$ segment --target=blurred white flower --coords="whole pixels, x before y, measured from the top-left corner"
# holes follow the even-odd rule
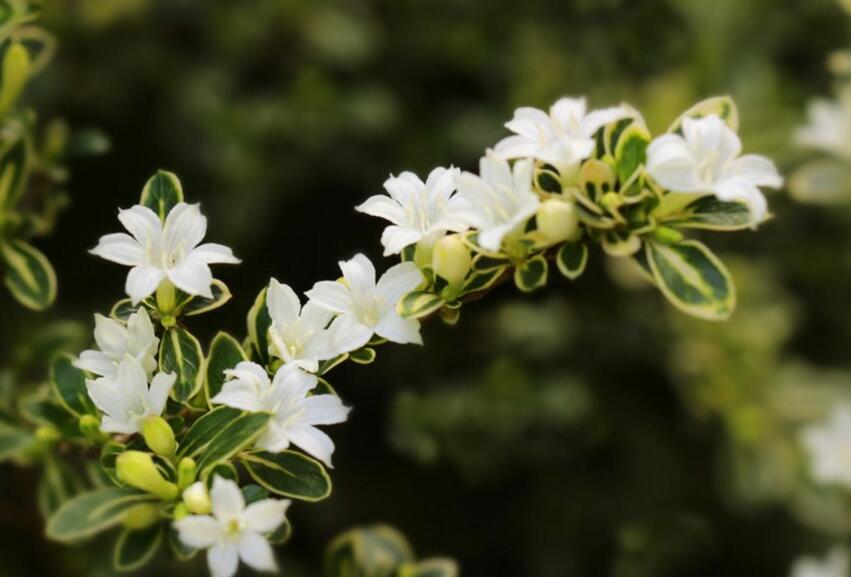
[[[272,321],[269,331],[270,353],[288,363],[293,363],[309,372],[316,372],[318,368],[318,361],[332,358],[338,354],[333,350],[329,331],[327,327],[334,315],[329,311],[309,301],[302,307],[298,296],[288,285],[282,284],[272,278],[267,291],[267,308]]]
[[[800,439],[808,453],[810,464],[810,473],[813,479],[819,482],[827,484],[839,484],[851,488],[851,405],[845,403],[836,407],[826,421],[808,426],[802,431]]]
[[[540,201],[532,188],[533,164],[528,160],[516,161],[512,168],[507,161],[489,150],[480,161],[480,175],[464,172],[456,179],[459,193],[469,206],[463,213],[463,218],[470,226],[479,230],[478,244],[487,250],[498,251],[505,236],[521,227],[537,211]]]
[[[846,93],[837,101],[832,101],[821,99],[813,100],[808,107],[808,123],[796,130],[795,139],[799,145],[824,151],[847,159],[851,158],[851,102],[851,93]]]
[[[415,264],[406,261],[389,268],[376,283],[376,271],[370,260],[361,253],[349,260],[339,263],[345,282],[325,281],[318,282],[306,293],[310,301],[338,315],[329,326],[333,347],[339,354],[361,348],[376,334],[390,341],[402,344],[409,343],[422,344],[419,321],[400,317],[396,310],[396,306],[402,296],[416,288],[423,280],[422,274]]]
[[[801,558],[794,563],[790,577],[849,577],[849,558],[847,550],[842,547],[834,547],[823,560],[811,557],[805,557]]]
[[[578,163],[590,156],[595,148],[594,134],[603,126],[630,116],[630,112],[622,107],[607,108],[587,113],[587,102],[584,98],[562,98],[552,105],[548,114],[542,110],[530,107],[522,107],[515,110],[513,119],[504,125],[516,135],[504,138],[495,146],[495,152],[505,159],[528,158],[539,160],[553,166],[563,174]]]
[[[176,374],[159,373],[154,376],[149,387],[147,376],[139,361],[127,354],[119,363],[115,374],[92,380],[86,379],[87,393],[98,409],[104,413],[101,423],[101,431],[108,433],[119,433],[126,434],[141,433],[145,420],[150,417],[159,417],[164,411],[169,394],[176,380]]]
[[[682,123],[682,134],[666,134],[653,140],[647,150],[647,171],[657,183],[673,192],[701,194],[714,194],[719,200],[743,202],[749,207],[753,224],[757,224],[765,218],[767,211],[767,203],[759,187],[764,186],[776,188],[782,186],[783,181],[772,161],[765,157],[757,155],[739,156],[742,146],[739,138],[718,115],[710,115],[700,118],[685,118]]]
[[[413,172],[403,172],[397,177],[390,176],[383,185],[389,195],[374,195],[355,209],[358,211],[390,221],[391,225],[385,228],[380,241],[385,248],[384,255],[398,254],[407,246],[425,239],[434,241],[447,232],[461,232],[468,228],[458,214],[464,207],[464,201],[455,192],[455,176],[459,173],[458,169],[438,167],[432,170],[425,183]]]
[[[272,549],[266,536],[276,530],[285,520],[285,515],[291,501],[287,500],[265,499],[257,501],[246,506],[243,494],[235,482],[216,476],[210,492],[212,515],[190,515],[173,522],[180,539],[187,547],[207,550],[207,559],[212,577],[231,577],[236,573],[240,559],[251,568],[260,571],[276,571],[277,567]]]
[[[316,377],[301,370],[294,364],[281,366],[271,382],[265,369],[256,363],[242,361],[233,369],[224,371],[227,378],[221,390],[211,401],[215,404],[222,404],[242,410],[254,412],[267,411],[272,413],[272,420],[255,444],[258,448],[274,453],[284,451],[292,443],[330,467],[334,445],[332,440],[315,426],[341,423],[346,420],[350,409],[342,404],[340,398],[332,394],[308,395],[318,382]]]
[[[89,252],[108,260],[131,267],[124,289],[134,304],[152,294],[164,279],[168,279],[179,289],[188,294],[212,298],[211,286],[213,279],[209,265],[215,263],[226,263],[235,264],[240,262],[228,247],[213,243],[200,244],[206,232],[207,222],[197,204],[191,205],[181,202],[173,207],[163,223],[154,211],[144,206],[136,205],[126,210],[119,210],[119,220],[129,233],[115,233],[102,236],[97,246]]]
[[[159,341],[155,334],[149,315],[143,307],[136,312],[129,316],[126,326],[115,320],[95,313],[95,323],[94,338],[99,350],[84,350],[73,364],[78,368],[100,376],[115,376],[119,364],[127,354],[139,361],[149,378],[157,368],[156,354]]]

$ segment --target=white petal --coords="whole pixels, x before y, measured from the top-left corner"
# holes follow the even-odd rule
[[[233,481],[221,477],[217,475],[214,479],[210,494],[213,514],[219,521],[226,522],[240,518],[245,508],[245,504],[243,496],[237,484]]]
[[[391,176],[384,182],[384,187],[392,199],[402,206],[406,205],[412,196],[416,195],[417,191],[424,186],[416,177],[413,179],[406,177],[404,173],[398,177]]]
[[[746,180],[741,178],[731,178],[723,181],[718,184],[715,189],[716,196],[721,200],[726,201],[741,201],[748,205],[752,216],[752,222],[756,224],[762,221],[765,217],[767,213],[767,202],[761,191],[755,186]]]
[[[128,435],[141,432],[136,422],[131,423],[123,420],[114,418],[108,415],[104,415],[102,418],[100,428],[102,432],[112,434],[123,434]]]
[[[512,120],[504,124],[508,129],[531,140],[538,140],[541,135],[541,131],[542,127],[548,127],[551,123],[551,119],[544,111],[531,107],[520,107],[515,110]]]
[[[119,354],[122,356],[126,352],[128,336],[128,329],[115,320],[99,314],[95,314],[95,326],[94,335],[95,341],[101,351]]]
[[[242,261],[233,255],[232,249],[224,245],[213,243],[204,243],[190,252],[208,264],[238,264]]]
[[[303,401],[302,405],[304,412],[302,416],[302,422],[309,425],[326,425],[342,423],[346,421],[351,408],[343,405],[342,401],[337,395],[331,394],[322,394],[308,397]]]
[[[647,153],[648,158],[647,171],[661,186],[675,192],[700,192],[702,187],[698,177],[696,164],[686,143],[679,135],[668,134],[657,138],[648,146]]]
[[[307,332],[315,332],[320,330],[326,328],[333,317],[333,313],[313,302],[307,302],[301,310],[301,327]]]
[[[80,369],[97,375],[104,376],[114,375],[118,366],[110,356],[100,351],[90,350],[81,352],[79,358],[73,362],[73,366]]]
[[[314,284],[314,287],[305,293],[312,303],[333,312],[338,313],[350,312],[352,306],[352,296],[349,290],[345,286],[338,282],[334,281],[321,281]]]
[[[346,315],[338,316],[329,327],[330,350],[334,351],[334,356],[356,350],[366,345],[373,334],[372,329],[362,324],[352,315]]]
[[[86,380],[86,384],[88,395],[98,409],[103,412],[114,417],[120,417],[125,415],[125,398],[124,391],[112,378],[100,378],[93,380]]]
[[[301,425],[290,428],[288,432],[289,437],[292,443],[300,448],[310,455],[326,464],[330,468],[332,468],[331,458],[334,451],[334,446],[333,442],[328,435],[313,426],[305,425]]]
[[[224,405],[246,411],[256,412],[261,411],[265,408],[256,388],[244,383],[240,381],[230,381],[224,383],[220,392],[211,399],[211,403]]]
[[[385,228],[380,239],[382,245],[385,249],[383,255],[388,256],[400,253],[404,248],[421,240],[424,235],[422,231],[406,226],[402,226],[390,225]]]
[[[401,297],[417,288],[423,280],[422,274],[418,267],[412,262],[403,262],[392,267],[383,274],[376,287],[376,292],[388,306],[392,306],[394,309]]]
[[[299,369],[297,365],[291,364],[281,366],[275,374],[272,383],[272,387],[277,394],[278,398],[297,399],[303,399],[307,394],[311,390],[318,384],[318,380],[316,376],[305,372]]]
[[[251,531],[246,531],[241,537],[239,544],[239,553],[240,557],[244,562],[255,570],[262,571],[272,572],[277,570],[277,566],[272,549],[267,540],[259,534]]]
[[[158,416],[162,414],[166,404],[169,395],[176,381],[176,374],[172,373],[167,374],[160,372],[153,377],[148,394],[148,405],[151,413]]]
[[[198,245],[206,234],[207,218],[201,214],[199,205],[181,202],[175,205],[167,215],[163,229],[163,238],[164,248],[169,254],[179,250],[190,251]]]
[[[393,342],[401,344],[411,343],[418,344],[422,344],[422,339],[419,330],[420,326],[419,322],[413,319],[404,319],[393,311],[384,315],[376,326],[375,329],[376,334]]]
[[[586,115],[582,122],[582,130],[585,136],[590,137],[602,127],[628,117],[630,115],[629,111],[620,106],[592,111]]]
[[[90,253],[110,261],[129,266],[134,266],[139,265],[145,262],[145,257],[143,248],[137,241],[130,236],[124,233],[113,233],[101,237],[97,246],[89,251]]]
[[[551,106],[549,115],[564,127],[568,127],[573,122],[580,123],[585,116],[587,108],[587,102],[584,97],[574,98],[563,97]]]
[[[208,515],[190,515],[174,522],[174,525],[178,532],[179,538],[186,546],[197,549],[206,549],[218,543],[224,536],[224,532],[220,523]]]
[[[211,577],[233,577],[236,573],[238,566],[239,558],[237,546],[234,544],[215,545],[207,550],[207,560],[211,573]]]
[[[730,162],[729,175],[746,178],[756,185],[777,188],[782,186],[783,180],[773,162],[768,158],[758,155],[745,155]]]
[[[513,135],[504,138],[497,143],[494,148],[495,153],[502,157],[507,159],[535,157],[536,153],[540,150],[541,144],[524,136],[518,135]]]
[[[299,298],[289,285],[279,283],[276,279],[272,278],[269,284],[266,301],[268,311],[273,322],[283,327],[291,324],[297,321],[300,315],[301,305]]]
[[[166,272],[170,281],[178,288],[188,294],[195,295],[199,295],[208,298],[212,298],[211,286],[213,279],[212,273],[208,264],[194,253],[190,253],[181,263]]]
[[[246,529],[250,531],[262,534],[270,533],[278,528],[285,521],[285,514],[292,501],[287,500],[268,499],[265,499],[249,504],[246,508],[243,515],[243,519]]]
[[[153,245],[159,245],[162,228],[162,223],[158,215],[149,208],[141,205],[136,205],[128,209],[119,211],[118,219],[129,233],[140,243],[142,247],[147,248]]]
[[[405,222],[405,214],[403,209],[399,203],[387,196],[383,195],[374,195],[360,205],[356,207],[357,211],[387,220],[395,224],[400,225]]]
[[[146,265],[140,265],[131,269],[128,275],[125,285],[125,291],[130,297],[134,305],[154,292],[165,276],[164,272],[159,269]]]
[[[351,292],[352,292],[356,299],[360,296],[369,295],[372,293],[375,287],[375,279],[376,275],[374,267],[370,260],[363,254],[357,254],[351,260],[339,262],[340,268]]]

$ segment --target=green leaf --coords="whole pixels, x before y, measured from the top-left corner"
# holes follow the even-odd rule
[[[588,258],[588,247],[583,243],[565,243],[559,250],[556,256],[556,263],[558,268],[562,275],[569,279],[574,280],[580,276],[585,270]]]
[[[204,451],[197,460],[198,469],[203,475],[206,469],[228,459],[251,444],[263,431],[271,418],[271,413],[244,413],[220,429],[207,445]]]
[[[116,542],[113,554],[113,565],[116,570],[122,572],[129,572],[140,568],[149,562],[156,553],[162,543],[165,532],[165,524],[157,523],[150,527],[139,530],[124,529]]]
[[[51,382],[60,402],[69,412],[78,417],[87,414],[98,414],[96,409],[88,394],[86,384],[86,376],[83,371],[73,366],[73,357],[63,354],[55,357],[51,365]]]
[[[349,353],[345,353],[331,359],[320,361],[317,373],[319,375],[324,375],[332,369],[349,358]]]
[[[439,296],[427,291],[421,291],[415,290],[403,296],[397,304],[397,313],[404,318],[418,319],[430,315],[442,307],[444,302]]]
[[[349,358],[355,363],[363,365],[371,364],[375,359],[377,355],[375,349],[368,347],[362,347],[362,348],[349,353]]]
[[[182,441],[178,450],[178,456],[196,458],[209,444],[221,430],[240,417],[244,413],[237,409],[225,406],[220,406],[203,415],[192,424]]]
[[[14,208],[18,203],[24,191],[30,173],[30,142],[25,133],[22,133],[15,138],[4,148],[0,157],[0,208],[8,210]]]
[[[608,231],[603,235],[601,245],[605,252],[611,256],[618,257],[630,256],[638,252],[641,248],[641,239],[636,235],[628,231],[618,230]]]
[[[226,284],[220,280],[214,279],[211,285],[212,298],[208,298],[199,296],[186,295],[186,299],[178,302],[179,315],[188,316],[192,316],[202,314],[216,309],[224,305],[232,298],[232,294]]]
[[[160,170],[147,181],[143,189],[140,200],[140,204],[149,208],[159,215],[162,220],[164,220],[173,207],[184,200],[182,186],[178,178],[174,173],[162,170]]]
[[[668,131],[670,133],[680,132],[682,127],[682,121],[686,118],[699,118],[714,114],[723,119],[726,123],[734,132],[738,132],[739,120],[738,110],[735,103],[730,96],[719,96],[709,98],[698,103],[682,114],[671,126]]]
[[[89,492],[76,496],[65,503],[51,516],[47,524],[46,531],[48,538],[65,543],[78,541],[110,528],[120,523],[125,513],[131,508],[143,502],[155,500],[152,495],[130,488],[122,488],[110,487]]]
[[[474,273],[469,276],[461,292],[462,295],[482,291],[488,289],[495,283],[500,280],[508,267],[502,267],[479,273]]]
[[[86,488],[83,481],[69,465],[58,458],[51,456],[44,460],[44,464],[37,491],[37,500],[39,511],[46,520],[71,498],[83,492]]]
[[[396,577],[458,577],[459,570],[456,562],[450,559],[437,558],[433,558],[414,563],[406,564],[400,567]]]
[[[271,492],[287,497],[314,502],[325,499],[331,494],[332,486],[331,480],[325,469],[320,462],[299,452],[289,450],[278,453],[260,452],[247,454],[242,458],[242,462],[255,481]]]
[[[261,362],[261,364],[267,364],[269,359],[268,346],[268,332],[272,322],[266,306],[266,287],[258,295],[248,314],[247,319],[249,341],[252,343],[253,352],[252,356]]]
[[[669,301],[685,313],[708,320],[725,320],[732,314],[736,303],[735,290],[731,276],[721,261],[706,247],[698,241],[689,240],[676,244],[666,244],[655,242],[645,242],[647,259],[657,285]]]
[[[624,130],[619,139],[615,151],[615,160],[618,179],[622,184],[627,183],[637,170],[646,163],[646,149],[651,140],[651,136],[647,129],[637,123],[633,123]],[[622,187],[621,193],[625,192]]]
[[[28,421],[36,425],[41,425],[55,428],[63,437],[70,438],[80,436],[80,432],[78,424],[78,419],[68,412],[66,408],[50,398],[46,390],[42,390],[20,397],[18,404],[21,415]]]
[[[53,267],[42,253],[30,245],[20,240],[9,240],[0,244],[0,253],[6,266],[4,282],[6,286],[15,298],[23,305],[33,310],[40,311],[45,309],[52,305],[56,297],[57,285],[56,277]]]
[[[35,442],[34,436],[25,430],[12,425],[0,422],[0,463],[21,456],[33,446]]]
[[[224,370],[233,368],[240,362],[248,360],[246,355],[238,341],[232,336],[225,332],[219,332],[214,338],[210,346],[210,350],[206,364],[206,396],[208,401],[219,393],[223,385],[225,379]]]
[[[514,270],[514,278],[515,284],[522,292],[531,292],[546,285],[548,270],[548,264],[546,259],[539,255],[523,262]]]
[[[285,518],[284,521],[277,529],[267,536],[269,542],[273,545],[282,545],[288,542],[292,535],[292,526],[288,519]]]
[[[745,229],[753,226],[753,218],[747,205],[740,202],[729,202],[721,201],[711,194],[699,198],[688,204],[678,213],[663,221],[666,226],[682,228],[691,228],[724,231],[732,231]]]
[[[199,550],[186,545],[180,540],[178,531],[172,527],[168,527],[168,540],[169,548],[178,560],[186,561],[192,558]]]
[[[115,320],[124,323],[126,323],[129,317],[133,314],[137,312],[142,305],[138,304],[134,305],[131,298],[126,298],[120,300],[114,304],[110,311],[109,316]]]
[[[413,562],[414,558],[411,546],[402,534],[394,528],[384,525],[376,525],[368,527],[352,529],[334,539],[326,550],[324,557],[325,577],[381,577],[393,575],[397,568],[404,564]]]
[[[22,43],[15,41],[6,42],[3,50],[0,83],[0,118],[5,117],[14,106],[30,77],[32,66],[31,58],[28,50]]]
[[[173,372],[178,376],[172,391],[172,396],[177,402],[185,403],[194,396],[203,385],[204,377],[203,365],[204,359],[203,352],[200,344],[194,336],[183,328],[176,327],[166,330],[162,338],[159,354],[160,371],[168,373]]]

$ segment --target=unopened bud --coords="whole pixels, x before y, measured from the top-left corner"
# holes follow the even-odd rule
[[[130,508],[124,515],[122,519],[122,523],[125,528],[132,530],[139,530],[149,527],[158,521],[159,517],[159,507],[151,503],[142,503]]]
[[[185,489],[191,485],[195,480],[197,472],[197,465],[194,459],[185,456],[178,464],[178,488],[181,490]]]
[[[682,241],[684,237],[682,233],[670,227],[661,226],[653,230],[653,237],[658,241],[669,244],[676,244]]]
[[[57,429],[51,426],[39,426],[35,432],[35,436],[38,441],[48,444],[54,443],[60,439],[61,435]]]
[[[85,437],[93,441],[98,442],[104,441],[107,437],[100,429],[100,419],[93,415],[86,414],[79,418],[78,425],[81,432]]]
[[[153,494],[164,500],[174,500],[178,495],[178,489],[176,485],[164,479],[159,470],[154,463],[150,454],[139,451],[126,451],[118,456],[116,460],[116,472],[119,479],[128,485]]]
[[[553,243],[575,239],[580,231],[578,211],[572,201],[551,198],[544,201],[540,206],[536,216],[537,228],[547,239]]]
[[[167,421],[159,416],[145,418],[142,429],[144,439],[148,447],[155,453],[161,456],[169,457],[173,455],[176,449],[176,443],[174,433]]]
[[[185,504],[181,502],[176,505],[173,512],[173,517],[175,521],[182,519],[188,516],[189,514]]]
[[[464,280],[471,267],[472,260],[469,248],[465,245],[460,236],[455,233],[444,237],[436,243],[432,256],[432,270],[439,276],[447,281],[450,286],[457,286]]]
[[[203,482],[199,481],[189,486],[183,493],[183,502],[190,513],[201,515],[208,514],[211,510],[211,503],[206,486]]]

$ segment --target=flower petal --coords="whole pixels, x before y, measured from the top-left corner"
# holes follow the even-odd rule
[[[243,519],[246,529],[250,531],[262,534],[270,533],[278,528],[285,521],[285,514],[291,503],[291,500],[264,499],[259,501],[252,503],[247,506],[243,515]]]
[[[197,549],[205,549],[211,547],[222,540],[224,536],[224,532],[221,524],[212,517],[208,515],[190,515],[174,522],[174,527],[177,529],[179,538],[186,546]]]
[[[208,549],[207,554],[208,565],[211,572],[211,577],[233,577],[236,573],[239,561],[238,547],[234,544],[229,543],[225,544],[216,545]]]
[[[212,298],[211,286],[213,279],[212,273],[208,264],[194,252],[188,255],[175,267],[167,271],[167,275],[170,281],[178,288],[188,294],[195,295],[199,295],[208,298]]]
[[[80,353],[80,357],[72,362],[73,366],[79,369],[101,376],[109,376],[114,375],[117,368],[117,363],[108,355],[100,351],[92,350],[87,350]]]
[[[357,211],[387,220],[397,225],[405,224],[405,214],[403,208],[398,202],[387,196],[383,195],[374,195],[361,204],[355,207]]]
[[[393,266],[385,272],[379,280],[376,286],[376,292],[387,306],[395,308],[401,297],[417,288],[423,281],[423,275],[417,266],[411,262],[404,262]]]
[[[258,571],[273,572],[277,570],[277,566],[271,546],[265,538],[256,532],[247,531],[242,534],[239,544],[239,554],[241,559],[249,566]]]
[[[364,255],[359,253],[347,261],[340,261],[339,265],[345,279],[355,299],[372,293],[375,287],[376,274],[374,266],[368,258]]]
[[[373,334],[373,330],[360,323],[353,315],[346,314],[339,316],[333,321],[329,327],[329,349],[334,352],[334,356],[356,350],[366,345]]]
[[[279,283],[276,279],[272,278],[269,284],[266,301],[268,311],[273,322],[282,327],[289,325],[295,322],[299,319],[301,308],[301,304],[299,298],[289,285]]]
[[[163,230],[163,238],[164,250],[170,255],[179,250],[190,251],[196,247],[203,239],[206,233],[207,223],[207,218],[200,213],[200,204],[188,204],[184,202],[179,202],[172,208],[166,218]]]
[[[133,267],[130,271],[125,284],[125,291],[130,297],[133,304],[136,304],[154,292],[166,274],[161,270],[145,264]]]
[[[136,266],[145,262],[144,249],[136,240],[126,233],[112,233],[101,237],[97,246],[89,251],[92,254],[113,262],[128,266]]]
[[[149,410],[154,415],[162,415],[164,409],[170,393],[176,381],[176,374],[172,373],[165,373],[159,372],[152,379],[147,397]]]
[[[334,443],[328,435],[315,427],[308,425],[297,425],[289,429],[288,435],[291,442],[313,457],[321,461],[330,468],[333,468],[331,458],[334,451]]]
[[[238,264],[242,261],[233,255],[232,249],[224,245],[215,243],[204,243],[192,250],[191,254],[196,256],[200,259],[209,264]]]
[[[390,225],[386,227],[382,233],[380,241],[384,249],[383,255],[388,256],[400,253],[404,248],[421,240],[424,236],[423,232],[413,228],[405,226]]]
[[[99,314],[95,314],[95,321],[94,338],[97,345],[101,351],[118,354],[122,356],[127,351],[128,329],[117,321]]]
[[[419,322],[413,319],[405,319],[401,317],[394,311],[384,314],[375,328],[376,334],[393,342],[401,344],[411,343],[416,344],[422,344],[422,338],[419,331],[420,327]]]
[[[302,403],[303,411],[302,418],[302,422],[309,425],[327,425],[345,422],[351,409],[343,405],[342,401],[337,395],[331,394],[322,394],[308,397]]]
[[[125,228],[138,242],[143,248],[159,247],[162,231],[162,223],[158,215],[149,208],[141,205],[136,205],[128,209],[119,211],[118,219]]]
[[[245,508],[245,502],[241,491],[235,482],[224,478],[217,475],[214,479],[210,494],[213,514],[219,521],[226,523],[240,518]]]
[[[337,313],[343,313],[352,311],[352,296],[350,291],[341,283],[334,281],[321,281],[314,284],[313,288],[305,293],[312,303],[325,309]]]

